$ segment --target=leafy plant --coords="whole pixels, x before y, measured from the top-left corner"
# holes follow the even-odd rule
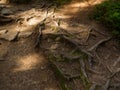
[[[112,1],[114,0],[108,0],[104,2],[103,3],[96,6],[94,12],[93,17],[94,19],[102,22],[103,24],[111,29],[113,34],[119,36],[120,36],[120,1],[116,0]]]

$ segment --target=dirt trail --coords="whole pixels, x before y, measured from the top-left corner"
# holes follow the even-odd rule
[[[48,59],[49,56],[51,56],[50,51],[57,60],[61,60],[61,56],[56,55],[63,55],[62,58],[68,59],[73,58],[74,60],[74,55],[73,57],[69,57],[68,53],[76,50],[76,46],[71,46],[71,43],[61,42],[61,37],[53,35],[59,34],[59,24],[60,22],[60,27],[64,31],[63,34],[71,34],[66,36],[79,44],[81,48],[93,55],[94,59],[89,62],[85,62],[86,70],[87,75],[90,82],[89,84],[97,87],[106,85],[108,81],[108,77],[110,76],[120,68],[119,65],[120,49],[116,40],[115,39],[111,39],[107,41],[102,43],[98,47],[94,46],[101,41],[112,36],[109,33],[106,28],[92,20],[89,19],[89,16],[91,13],[95,4],[102,2],[104,0],[96,0],[94,3],[94,0],[75,0],[70,3],[57,9],[54,14],[54,6],[49,9],[43,8],[43,4],[21,5],[14,6],[8,5],[9,8],[14,14],[10,16],[16,20],[6,25],[0,26],[0,31],[7,30],[7,36],[3,31],[0,35],[0,50],[0,90],[61,90],[61,86],[63,86],[62,89],[68,87],[74,90],[85,90],[86,86],[88,90],[88,85],[84,86],[82,80],[79,78],[70,80],[63,82],[58,82],[62,77],[56,77],[56,75]],[[71,75],[78,75],[80,71],[80,65],[76,61],[72,63],[70,62],[62,62],[56,61],[55,63],[68,77]],[[112,79],[109,85],[109,89],[105,89],[107,86],[101,88],[98,90],[119,90],[120,86],[119,71]],[[41,31],[39,25],[42,26],[43,36],[41,44],[41,48],[42,47],[46,49],[44,50],[40,48],[35,49],[36,40],[39,39],[37,31]],[[94,90],[91,86],[90,90]],[[50,37],[49,34],[54,34]],[[45,22],[42,21],[46,18]],[[50,5],[46,5],[47,8]],[[78,50],[77,52],[78,56],[79,54]],[[47,14],[47,20],[46,17],[46,12]],[[43,24],[38,24],[41,23]],[[88,64],[93,64],[91,65]]]

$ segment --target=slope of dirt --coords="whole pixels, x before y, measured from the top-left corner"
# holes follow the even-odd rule
[[[5,24],[0,26],[0,85],[0,90],[60,90],[97,90],[95,89],[102,90],[120,90],[120,80],[119,76],[120,72],[120,50],[119,45],[115,39],[110,37],[111,36],[105,27],[89,19],[89,16],[92,12],[94,5],[102,2],[104,0],[73,0],[72,2],[64,6],[60,7],[56,9],[56,6],[44,2],[35,4],[27,5],[5,5],[5,11],[8,11],[3,13],[6,19],[6,13],[8,14],[7,18],[11,18],[14,20],[7,24]]]

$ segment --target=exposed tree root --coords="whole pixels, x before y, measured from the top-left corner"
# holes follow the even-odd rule
[[[101,44],[106,42],[110,40],[111,38],[112,37],[108,37],[108,38],[101,40],[90,48],[89,47],[88,51],[96,50],[99,45],[101,45]]]
[[[81,70],[86,78],[88,78],[88,77],[85,70],[85,65],[84,61],[80,59],[79,62],[80,62]]]
[[[90,27],[87,32],[87,36],[85,42],[87,42],[90,36],[90,34],[92,30],[92,28]]]
[[[102,35],[106,36],[106,34],[102,32],[101,32],[98,30],[94,28],[92,30],[96,31],[97,32]]]
[[[61,57],[70,61],[72,61],[79,60],[81,56],[80,55],[72,56],[71,54],[67,54],[63,52],[58,53],[61,55],[59,56],[63,56]]]
[[[35,48],[38,48],[41,42],[42,36],[42,29],[39,25],[39,31],[37,39],[35,46]]]
[[[116,74],[120,72],[120,68],[118,68],[113,74],[112,72],[112,76],[111,74],[106,82],[105,87],[104,85],[104,90],[108,90],[108,89],[110,85],[111,80]]]
[[[87,70],[93,73],[98,75],[102,75],[102,73],[89,68],[87,68]]]
[[[69,38],[65,36],[61,37],[63,38],[75,46],[82,52],[89,56],[93,57],[94,56],[85,50],[81,48],[80,48],[79,44],[71,39],[69,39]]]

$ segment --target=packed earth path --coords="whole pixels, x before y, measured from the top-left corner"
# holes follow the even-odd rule
[[[46,2],[43,0],[40,2],[36,2],[29,4],[25,5],[15,4],[0,4],[0,90],[120,90],[120,49],[118,41],[114,38],[112,36],[108,30],[101,24],[95,21],[90,19],[90,15],[92,14],[93,9],[95,5],[100,3],[105,0],[74,0],[62,6],[58,7],[52,3]]]

